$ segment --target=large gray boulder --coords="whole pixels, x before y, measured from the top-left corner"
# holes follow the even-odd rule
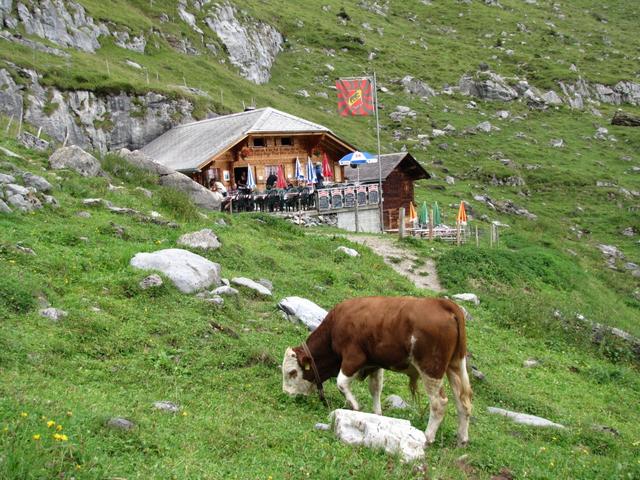
[[[155,162],[152,158],[140,150],[131,151],[127,148],[123,148],[118,151],[119,155],[131,164],[139,168],[156,174],[160,176],[175,173],[175,170]]]
[[[198,183],[193,181],[187,176],[178,172],[160,177],[160,184],[164,186],[173,188],[181,191],[187,194],[192,201],[198,206],[204,208],[214,210],[220,210],[221,206],[221,202],[217,196],[212,192]]]
[[[165,274],[182,293],[192,293],[214,285],[220,285],[220,265],[194,253],[181,249],[165,249],[151,253],[138,253],[129,261],[132,267],[144,270],[156,270]]]
[[[52,169],[71,169],[85,177],[94,177],[103,174],[99,161],[92,155],[86,152],[80,147],[73,145],[73,146],[58,148],[49,158],[49,164]]]
[[[15,121],[21,115],[23,107],[23,101],[21,93],[21,87],[17,85],[13,78],[6,69],[0,69],[0,111],[10,117],[13,116]]]
[[[34,188],[38,191],[43,192],[48,192],[52,189],[52,185],[48,181],[42,177],[26,171],[23,175],[23,179],[25,186]]]
[[[359,445],[384,450],[390,454],[398,454],[404,461],[409,462],[424,458],[424,449],[426,445],[425,433],[411,426],[410,421],[401,419],[343,409],[336,409],[329,415],[336,435],[343,442],[352,445]]]
[[[328,312],[324,309],[313,302],[305,298],[294,296],[283,298],[278,304],[278,307],[286,314],[289,320],[301,322],[311,331],[315,330],[325,318]]]
[[[239,67],[241,75],[254,83],[261,84],[268,82],[270,75],[270,70],[278,53],[282,50],[283,36],[273,27],[263,22],[249,21],[245,15],[242,24],[237,18],[235,9],[229,2],[215,7],[209,14],[205,20],[210,29],[216,34],[226,48],[231,63]]]

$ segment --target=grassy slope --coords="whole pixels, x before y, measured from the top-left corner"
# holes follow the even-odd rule
[[[467,110],[464,97],[439,97],[426,103],[408,96],[390,81],[409,73],[436,86],[452,82],[484,60],[501,74],[526,76],[533,84],[552,88],[555,80],[576,78],[567,66],[575,62],[584,78],[609,83],[637,77],[638,37],[633,4],[618,2],[607,7],[585,0],[561,6],[566,20],[559,19],[548,1],[532,7],[518,0],[504,1],[505,9],[463,4],[423,6],[415,1],[393,6],[387,18],[345,4],[352,21],[347,28],[334,22],[341,3],[328,1],[332,12],[286,2],[245,2],[246,12],[276,24],[288,38],[287,50],[278,57],[271,83],[260,87],[241,80],[213,56],[189,57],[173,53],[161,38],[142,56],[105,42],[95,56],[74,52],[70,62],[0,42],[0,57],[44,71],[46,82],[64,88],[159,90],[175,95],[183,82],[210,92],[214,103],[200,101],[199,110],[236,111],[251,98],[324,124],[362,148],[375,149],[371,119],[343,120],[336,117],[333,98],[323,99],[314,93],[328,90],[335,77],[376,70],[391,94],[381,94],[384,151],[398,150],[403,144],[439,178],[419,185],[417,198],[447,205],[479,193],[516,202],[540,216],[536,223],[498,214],[473,201],[474,210],[512,225],[503,235],[503,250],[477,250],[408,244],[425,255],[436,255],[443,280],[450,291],[476,290],[484,301],[468,331],[475,364],[489,376],[487,382],[475,385],[476,415],[468,461],[482,479],[507,466],[519,477],[638,477],[638,374],[612,343],[595,350],[576,329],[566,332],[548,319],[557,307],[569,318],[575,313],[640,334],[639,303],[631,296],[637,286],[626,273],[608,271],[595,244],[617,244],[632,262],[640,263],[636,239],[618,235],[628,225],[638,230],[637,202],[612,189],[595,188],[596,180],[612,180],[630,190],[640,190],[638,177],[623,173],[638,162],[640,139],[636,130],[608,126],[617,143],[592,140],[596,126],[605,125],[615,109],[602,105],[603,119],[565,109],[532,113],[519,104],[479,103],[479,110]],[[310,427],[327,413],[316,399],[293,401],[279,394],[277,364],[284,346],[299,342],[306,332],[282,321],[271,303],[245,297],[216,311],[168,286],[153,294],[139,292],[135,283],[144,276],[126,266],[134,252],[172,246],[181,233],[212,224],[210,220],[182,221],[178,232],[94,210],[90,220],[75,217],[80,198],[101,195],[123,206],[158,210],[171,218],[173,203],[157,194],[150,202],[128,186],[126,195],[107,192],[105,180],[82,181],[65,174],[55,195],[62,201],[61,210],[0,219],[4,289],[18,285],[19,299],[42,289],[53,304],[69,310],[70,316],[58,325],[40,318],[32,307],[28,314],[7,310],[0,328],[1,418],[10,433],[2,437],[2,475],[12,477],[48,476],[80,466],[76,477],[234,478],[335,478],[349,475],[356,478],[411,477],[413,470],[379,454],[345,447]],[[334,256],[338,240],[305,236],[281,223],[264,224],[251,217],[234,219],[230,228],[215,228],[225,246],[208,257],[223,264],[223,274],[271,278],[278,298],[292,294],[305,296],[328,308],[341,299],[358,294],[416,294],[412,287],[369,253],[357,261]],[[101,2],[85,1],[90,14],[145,32],[173,2],[120,2],[118,9]],[[453,449],[455,424],[451,407],[437,447],[427,454],[432,477],[464,477],[453,461],[462,453]],[[569,433],[533,431],[485,415],[485,406],[498,405],[545,416],[569,425]],[[444,138],[450,148],[423,150],[411,138],[451,122],[459,131],[487,119],[502,129],[496,133]],[[72,447],[37,448],[30,435],[47,430],[39,416],[62,419]],[[112,415],[126,415],[140,424],[134,433],[121,435],[103,429],[103,420]],[[150,402],[166,398],[183,404],[189,415],[173,417],[152,412]],[[396,105],[410,105],[419,116],[397,128],[386,117]],[[528,182],[526,188],[490,187],[487,179],[519,174]],[[210,318],[241,333],[238,340],[210,331]],[[408,396],[404,380],[391,375],[385,392]],[[499,122],[492,113],[504,107],[527,120]],[[593,432],[591,423],[611,425],[621,432],[620,438]],[[441,191],[430,189],[448,173],[463,179]],[[144,74],[121,64],[127,57],[149,68],[149,87]],[[128,228],[130,240],[113,238],[110,220]],[[192,35],[183,24],[161,24],[164,33]],[[503,46],[516,51],[511,57],[493,47],[502,31],[509,33]],[[35,258],[17,253],[13,247],[19,240],[39,253]],[[522,370],[521,361],[529,356],[543,360],[540,369]],[[422,410],[398,413],[424,428]],[[408,139],[393,143],[390,131],[409,126]],[[515,162],[509,169],[490,157],[498,151]],[[564,138],[567,147],[559,151],[548,146],[550,138]],[[590,232],[580,240],[568,230],[572,224]],[[360,27],[363,22],[384,29],[384,37]],[[564,36],[552,35],[545,19],[555,23]],[[328,388],[333,405],[342,404],[337,390]],[[303,87],[313,95],[305,100],[293,94]],[[517,32],[516,22],[524,22],[532,33]],[[25,167],[36,172],[43,159],[36,157],[36,163]],[[325,57],[324,48],[336,49],[337,57]],[[365,59],[376,48],[379,57],[372,63]],[[525,170],[524,164],[541,164],[540,170]]]

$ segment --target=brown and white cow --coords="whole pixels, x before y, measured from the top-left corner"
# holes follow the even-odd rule
[[[326,380],[337,376],[337,385],[352,409],[359,410],[359,405],[350,388],[352,380],[369,377],[369,388],[373,401],[373,413],[381,414],[381,394],[383,383],[383,369],[406,373],[410,378],[410,388],[414,393],[418,379],[423,381],[430,403],[430,414],[426,434],[427,442],[431,444],[444,417],[447,400],[443,387],[443,377],[447,375],[454,394],[459,418],[458,439],[460,444],[468,443],[468,426],[472,408],[472,392],[466,368],[466,338],[464,313],[458,305],[446,299],[403,297],[365,297],[346,300],[334,307],[318,327],[301,346],[286,349],[282,367],[283,391],[291,395],[310,394]]]

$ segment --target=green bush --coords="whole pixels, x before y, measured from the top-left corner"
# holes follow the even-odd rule
[[[161,207],[171,212],[172,215],[177,219],[185,221],[189,221],[198,219],[198,211],[196,207],[186,194],[175,189],[166,187],[160,190],[158,194]]]

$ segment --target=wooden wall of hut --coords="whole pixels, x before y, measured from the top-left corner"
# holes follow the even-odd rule
[[[385,229],[394,229],[398,228],[398,210],[403,206],[408,214],[409,205],[414,199],[414,182],[406,173],[398,169],[394,169],[383,182],[383,196],[384,200],[383,211],[383,217],[385,225]]]
[[[322,156],[313,154],[326,152],[334,175],[333,181],[342,182],[344,178],[343,167],[338,165],[338,161],[347,151],[329,141],[321,141],[320,137],[312,135],[293,135],[289,136],[276,136],[250,137],[217,157],[202,169],[203,174],[194,174],[192,178],[206,186],[208,179],[207,170],[212,169],[216,177],[228,188],[235,188],[234,170],[240,168],[246,168],[249,164],[253,171],[258,190],[264,190],[270,169],[283,165],[287,180],[294,180],[296,158],[298,158],[306,175],[307,157],[311,157],[313,164],[322,161]]]

